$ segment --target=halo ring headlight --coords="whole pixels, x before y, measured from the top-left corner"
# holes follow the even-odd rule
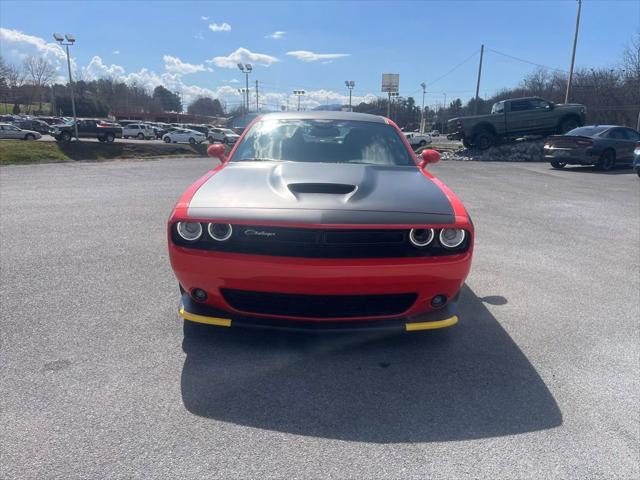
[[[435,236],[435,231],[431,228],[426,229],[411,229],[409,235],[409,239],[413,246],[420,248],[428,246],[433,240]]]
[[[176,230],[179,236],[184,240],[190,242],[194,242],[198,240],[202,235],[203,231],[201,224],[198,222],[178,222],[176,226]]]
[[[460,246],[465,241],[466,237],[466,231],[462,229],[454,228],[445,228],[440,231],[439,238],[441,245],[445,248],[450,249],[454,249]]]
[[[227,241],[231,237],[233,232],[233,228],[230,224],[220,223],[209,223],[207,229],[209,234],[212,239],[221,242]]]

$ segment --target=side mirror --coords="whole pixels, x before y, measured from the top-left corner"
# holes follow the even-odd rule
[[[441,156],[439,152],[435,150],[430,149],[426,149],[421,152],[421,159],[419,164],[420,168],[425,168],[429,164],[438,163],[436,162],[440,161]]]
[[[212,144],[207,148],[207,153],[210,157],[219,159],[223,164],[226,160],[226,156],[225,154],[226,148],[224,144],[215,143],[217,144]]]

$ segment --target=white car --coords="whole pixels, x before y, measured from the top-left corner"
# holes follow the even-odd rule
[[[440,135],[440,134],[439,130],[432,130],[430,133],[431,136],[434,137],[439,137]]]
[[[123,138],[130,138],[128,137],[136,138],[141,140],[146,139],[155,139],[156,135],[154,130],[152,126],[142,123],[135,123],[129,124],[123,127]]]
[[[426,145],[432,143],[432,139],[430,135],[426,134],[422,134],[418,132],[403,132],[409,143],[413,147],[421,147]]]
[[[162,137],[165,143],[189,143],[191,144],[202,143],[206,138],[204,134],[200,132],[194,130],[186,129],[176,129],[166,134]]]
[[[0,125],[0,139],[10,139],[33,140],[41,139],[42,135],[36,131],[28,130],[24,130],[14,125],[4,123]]]
[[[210,128],[208,134],[207,138],[210,143],[220,142],[226,144],[234,144],[238,140],[240,136],[231,130],[226,128],[221,128],[217,127],[215,128]]]

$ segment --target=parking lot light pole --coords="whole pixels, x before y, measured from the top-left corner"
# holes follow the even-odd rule
[[[249,113],[249,81],[248,79],[249,75],[252,71],[252,64],[246,64],[238,63],[237,65],[241,72],[245,73],[246,81],[246,91],[245,89],[246,94],[245,105],[245,115]]]
[[[296,97],[297,95],[297,111],[300,111],[300,102],[301,96],[302,96],[307,92],[304,90],[294,90],[293,93]]]
[[[420,129],[420,133],[424,133],[425,128],[424,115],[426,87],[426,84],[427,83],[423,82],[419,85],[422,87],[422,105],[421,112]]]
[[[64,39],[61,34],[55,33],[54,32],[53,37],[61,46],[65,46],[67,59],[68,68],[69,84],[71,96],[72,110],[74,122],[74,131],[76,140],[79,140],[77,121],[74,93],[70,61],[70,57],[69,46],[75,44],[75,37],[70,34],[65,34]],[[66,38],[66,43],[63,42]]]
[[[346,81],[345,80],[345,84],[349,90],[349,111],[351,112],[353,111],[352,106],[352,91],[355,86],[355,82],[350,80]]]

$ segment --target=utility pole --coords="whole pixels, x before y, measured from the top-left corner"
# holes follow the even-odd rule
[[[260,112],[259,111],[259,91],[258,80],[256,80],[256,113]]]
[[[576,19],[576,23],[572,53],[571,63],[570,68],[567,86],[565,98],[565,104],[569,102],[572,81],[575,61],[575,57],[578,37],[580,19],[581,11],[581,6],[582,0],[578,0],[578,6]]]
[[[423,82],[419,85],[422,87],[422,104],[420,120],[420,133],[424,133],[425,127],[424,115],[426,87],[426,84],[427,83]]]
[[[441,134],[446,133],[446,127],[447,127],[445,114],[443,114],[442,123],[442,127]],[[446,113],[447,96],[446,93],[443,93],[444,99],[444,112]]]
[[[479,93],[481,77],[483,60],[484,47],[483,43],[481,46],[480,55],[479,67],[477,81],[475,100],[474,107],[474,115],[476,115],[478,110],[479,97]]]

